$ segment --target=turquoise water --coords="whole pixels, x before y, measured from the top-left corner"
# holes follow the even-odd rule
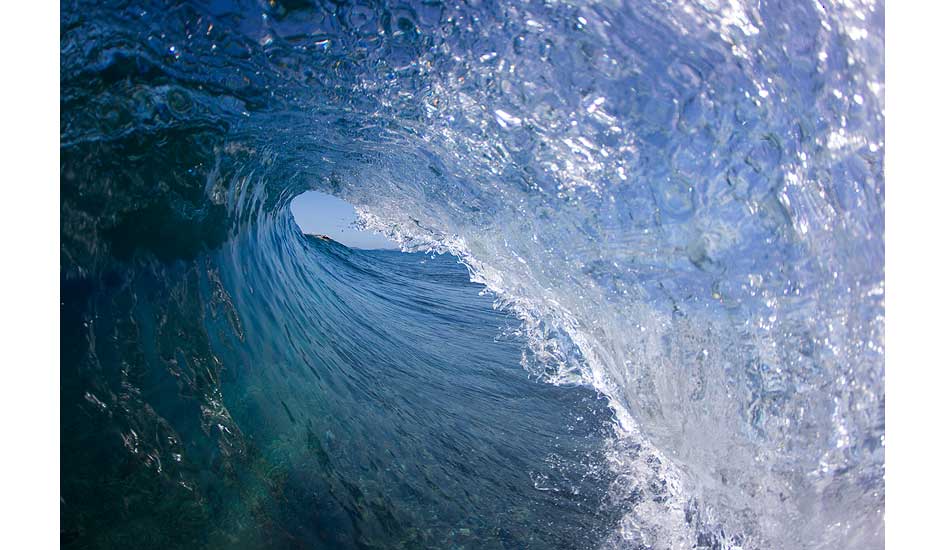
[[[392,4],[249,0],[201,2],[64,2],[61,7],[61,534],[64,547],[79,548],[878,548],[883,546],[884,327],[883,5],[861,2],[417,2]],[[290,212],[293,199],[313,189],[354,205],[362,228],[383,232],[404,251],[365,251],[302,235]]]

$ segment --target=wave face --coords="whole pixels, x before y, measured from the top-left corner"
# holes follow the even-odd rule
[[[494,2],[323,3],[306,0],[205,2],[62,2],[61,32],[62,538],[67,547],[139,547],[858,548],[883,547],[884,328],[883,5],[864,1]],[[365,226],[389,234],[411,253],[356,251],[300,235],[289,214],[290,199],[310,188],[330,193],[355,205]]]

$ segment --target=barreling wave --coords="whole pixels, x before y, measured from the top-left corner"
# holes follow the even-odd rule
[[[207,2],[63,2],[62,7],[62,142],[63,537],[79,546],[119,544],[146,531],[152,543],[217,546],[397,546],[691,548],[866,548],[883,546],[884,326],[883,5],[864,1],[478,2],[454,5],[425,1],[393,4],[238,0]],[[388,234],[413,254],[355,251],[301,236],[289,214],[289,200],[310,188],[332,193],[356,206],[364,226]],[[545,384],[524,384],[503,366],[514,361]],[[485,394],[493,376],[507,381],[495,390],[509,402]],[[477,284],[489,290],[499,311],[492,313]],[[452,391],[471,402],[455,409]]]

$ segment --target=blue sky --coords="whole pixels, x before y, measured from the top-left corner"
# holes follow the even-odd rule
[[[304,233],[315,234],[324,234],[351,248],[374,249],[392,249],[399,248],[396,244],[380,234],[357,230],[352,224],[358,219],[354,207],[340,199],[324,193],[309,191],[294,198],[291,204],[291,211],[298,225]]]

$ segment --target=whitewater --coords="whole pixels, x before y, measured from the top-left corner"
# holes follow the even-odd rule
[[[884,4],[868,1],[404,2],[218,1],[202,2],[62,2],[61,30],[62,537],[67,548],[111,548],[134,542],[142,547],[589,548],[882,548],[884,527]],[[355,206],[363,228],[390,236],[403,251],[357,251],[302,235],[289,212],[292,199],[310,189],[332,194]]]

